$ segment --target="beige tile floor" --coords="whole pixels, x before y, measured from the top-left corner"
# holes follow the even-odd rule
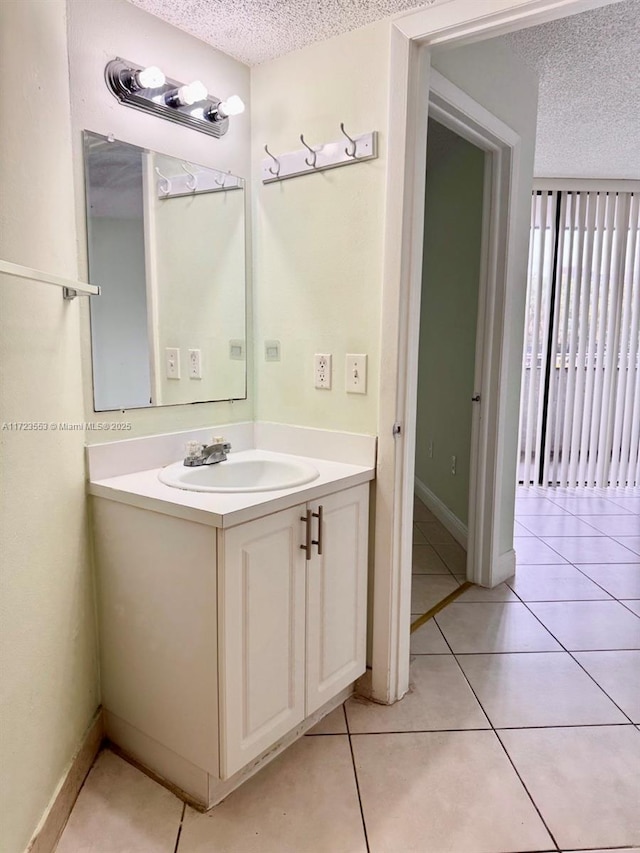
[[[621,560],[615,539],[632,539],[640,534],[640,491],[529,490],[519,491],[519,538],[530,540],[515,577],[494,590],[471,589],[412,635],[411,691],[401,702],[389,708],[351,699],[210,813],[202,816],[108,750],[100,754],[80,794],[58,848],[58,853],[521,853],[535,851],[640,853],[640,556]],[[448,539],[425,507],[417,505],[415,563],[420,603],[462,581],[459,547]],[[577,543],[578,539],[607,539],[586,555]],[[554,563],[547,562],[549,548],[559,557]]]

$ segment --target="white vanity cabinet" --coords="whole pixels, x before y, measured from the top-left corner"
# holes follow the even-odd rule
[[[221,779],[230,777],[365,672],[368,511],[368,484],[364,484],[221,532],[218,545],[219,587],[220,702],[220,759]]]
[[[122,749],[206,807],[218,801],[312,722],[306,719],[330,703],[365,671],[369,482],[363,483],[228,527],[199,522],[96,495],[92,506],[97,574],[102,688],[107,734]],[[310,552],[300,547],[307,544],[308,516]]]

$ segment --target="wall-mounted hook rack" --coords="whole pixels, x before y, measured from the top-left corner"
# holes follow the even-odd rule
[[[377,158],[377,131],[372,132],[353,137],[345,132],[344,123],[340,123],[340,130],[343,135],[340,140],[312,147],[307,144],[302,133],[300,137],[304,149],[277,155],[273,155],[265,144],[265,150],[269,158],[262,161],[262,180],[265,184],[311,173]]]
[[[156,169],[159,179],[157,183],[157,193],[159,200],[165,200],[177,197],[194,196],[207,193],[225,192],[244,188],[244,179],[223,171],[203,168],[194,170],[189,164],[182,164],[182,168],[185,174],[173,176],[169,179]]]

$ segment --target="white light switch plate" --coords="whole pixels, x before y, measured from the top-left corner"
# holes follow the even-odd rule
[[[345,390],[349,393],[367,394],[367,354],[347,354],[345,364]]]
[[[165,350],[165,357],[166,379],[175,379],[179,380],[181,378],[180,363],[180,352],[179,348],[173,348],[167,347]]]

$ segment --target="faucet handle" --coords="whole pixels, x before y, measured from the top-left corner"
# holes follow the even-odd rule
[[[186,443],[185,447],[186,453],[187,458],[195,458],[199,456],[202,450],[203,445],[200,441],[196,440],[191,440]]]
[[[214,436],[212,439],[212,444],[224,444],[226,439],[222,436]]]

